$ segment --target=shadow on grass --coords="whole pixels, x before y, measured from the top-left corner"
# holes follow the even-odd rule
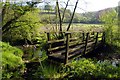
[[[113,45],[106,44],[104,45],[89,53],[84,56],[84,57],[89,58],[94,58],[98,60],[112,59],[120,59],[120,47]]]

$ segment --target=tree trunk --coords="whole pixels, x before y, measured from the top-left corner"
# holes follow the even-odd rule
[[[75,6],[71,19],[67,29],[68,32],[69,30],[69,29],[71,25],[72,21],[74,17],[75,12],[77,7],[77,5],[79,1],[80,0],[77,0],[76,4],[75,5]]]

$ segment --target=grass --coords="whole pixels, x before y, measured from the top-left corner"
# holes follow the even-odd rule
[[[98,49],[95,53],[91,55],[91,58],[93,61],[89,61],[87,60],[83,61],[83,63],[81,62],[80,61],[79,66],[77,63],[73,64],[70,65],[74,65],[73,67],[78,66],[77,68],[74,68],[79,75],[78,76],[78,77],[82,75],[82,76],[86,76],[90,75],[91,76],[88,71],[90,70],[92,71],[91,73],[95,75],[96,78],[97,76],[99,79],[99,75],[100,76],[104,77],[104,73],[106,73],[105,77],[107,76],[109,78],[113,78],[115,76],[120,76],[116,74],[114,74],[111,72],[111,68],[114,70],[112,71],[116,71],[116,68],[113,68],[111,64],[109,65],[106,61],[105,63],[104,60],[111,61],[118,60],[120,55],[120,42],[118,41],[113,41],[114,45],[107,44],[103,47],[105,48]],[[70,74],[69,73],[68,71],[67,73],[65,68],[64,70],[66,71],[61,72],[59,71],[60,69],[60,65],[59,67],[55,65],[48,62],[47,63],[45,59],[42,62],[34,72],[33,75],[34,78],[44,79],[45,78],[53,79],[54,78],[64,78],[66,74]],[[85,31],[100,30],[105,29],[105,27],[101,27],[101,25],[91,24],[72,24],[71,29],[72,30],[80,31],[81,30]],[[56,26],[54,25],[48,24],[50,25],[44,25],[47,27],[41,27],[41,29],[43,32],[47,30],[52,31],[52,26]],[[96,63],[94,62],[94,58],[98,61],[104,61],[101,64]],[[117,27],[113,26],[116,28],[112,28],[114,33],[117,31]],[[66,30],[66,28],[67,24],[63,24],[63,29]],[[98,70],[98,69],[97,65],[98,66],[100,65],[100,67],[99,68],[103,70],[103,72]],[[83,70],[81,72],[80,68],[80,66]],[[85,68],[90,68],[91,69],[86,70]],[[74,74],[73,75],[74,78],[76,73]],[[108,65],[107,67],[109,68],[106,68],[105,66]],[[84,65],[84,66],[81,66],[81,64]],[[88,61],[88,63],[85,62],[86,61]],[[72,72],[70,69],[70,73]],[[100,37],[99,41],[101,39]],[[86,65],[89,66],[87,67],[86,66]],[[118,67],[117,70],[119,70]],[[93,72],[96,71],[96,73]],[[105,68],[106,70],[103,69]],[[101,36],[100,34],[99,36]],[[83,64],[85,63],[87,64]],[[42,68],[41,66],[42,64]],[[107,73],[106,71],[107,69]],[[45,55],[45,52],[44,53]],[[74,73],[74,70],[73,71]]]
[[[70,31],[87,31],[98,30],[102,30],[103,29],[102,25],[98,24],[72,24],[70,28]],[[40,32],[48,31],[52,31],[55,30],[56,31],[56,24],[48,24],[46,25],[45,25],[40,28]],[[62,29],[63,27],[63,31],[66,31],[68,26],[68,24],[63,24],[62,27],[63,25]],[[58,31],[59,29],[59,27],[57,27]]]

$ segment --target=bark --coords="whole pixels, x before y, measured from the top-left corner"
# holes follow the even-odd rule
[[[68,0],[65,8],[63,12],[62,18],[61,22],[62,20],[62,23],[65,15],[65,12],[67,8],[68,4],[70,0]]]
[[[69,30],[69,29],[71,25],[72,21],[74,17],[75,12],[77,7],[77,5],[79,1],[80,0],[77,0],[76,4],[75,5],[75,6],[71,19],[67,29],[68,32]]]
[[[11,29],[10,25],[12,24],[18,19],[22,16],[27,12],[31,10],[34,6],[35,5],[41,2],[33,2],[29,5],[28,3],[29,8],[24,9],[25,7],[20,6],[23,8],[24,12],[22,13],[17,13],[17,16],[16,16],[5,23],[2,28],[2,34],[6,34],[4,33],[6,32],[10,29]],[[7,7],[10,7],[5,4],[3,7],[2,12],[2,21],[4,21],[4,17],[6,13]],[[27,3],[27,2],[26,1],[26,3]]]
[[[60,33],[62,30],[62,23],[60,11],[59,7],[58,0],[56,1],[57,9],[59,17],[60,29]]]

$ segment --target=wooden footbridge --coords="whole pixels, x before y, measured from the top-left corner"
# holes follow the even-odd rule
[[[52,36],[59,33],[53,32],[47,32],[47,37],[48,39],[47,44],[48,46],[47,51],[48,59],[60,62],[65,64],[69,62],[71,60],[77,57],[81,56],[90,52],[98,48],[104,44],[105,38],[105,33],[102,31],[97,32],[99,31],[95,32],[63,32],[61,33],[65,36],[64,37],[63,39],[51,39],[55,36]]]

